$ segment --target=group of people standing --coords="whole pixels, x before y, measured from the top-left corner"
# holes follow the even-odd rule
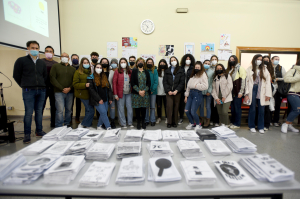
[[[80,60],[77,54],[69,55],[63,52],[60,57],[61,63],[53,61],[54,50],[50,45],[45,48],[45,59],[39,59],[39,44],[35,41],[27,42],[28,55],[20,58],[15,62],[13,77],[22,89],[23,99],[25,108],[24,125],[24,143],[30,142],[32,114],[35,110],[36,136],[42,136],[46,133],[42,129],[42,117],[47,98],[49,97],[51,110],[51,127],[59,127],[65,125],[69,126],[72,122],[74,100],[76,105],[76,113],[75,120],[79,128],[91,128],[95,112],[98,118],[97,129],[107,129],[116,128],[115,119],[116,106],[119,124],[122,128],[133,127],[133,108],[137,121],[136,129],[145,129],[149,125],[154,126],[162,121],[162,106],[164,106],[167,127],[170,128],[182,124],[185,112],[189,122],[185,129],[199,129],[203,127],[225,125],[233,129],[240,128],[241,124],[241,107],[243,103],[249,105],[248,124],[251,132],[256,132],[255,125],[261,134],[270,127],[271,122],[275,126],[279,126],[279,120],[280,106],[282,98],[287,96],[291,109],[286,122],[282,126],[282,133],[289,131],[298,132],[292,125],[293,120],[299,115],[300,93],[300,59],[287,73],[281,65],[279,65],[279,56],[270,57],[257,54],[253,58],[250,66],[246,69],[239,64],[238,59],[235,55],[230,56],[226,69],[223,64],[218,63],[218,58],[215,54],[208,60],[202,61],[196,61],[192,54],[185,54],[180,61],[174,56],[169,59],[170,67],[165,59],[161,59],[156,67],[152,58],[145,59],[131,56],[128,61],[125,57],[119,60],[103,58],[100,61],[98,52],[91,52],[91,61],[85,57]],[[81,102],[85,108],[85,115],[82,121],[80,120]],[[288,88],[288,93],[282,94],[284,88]],[[231,120],[228,113],[231,108]],[[197,112],[200,108],[200,118]],[[157,120],[155,113],[157,106]]]

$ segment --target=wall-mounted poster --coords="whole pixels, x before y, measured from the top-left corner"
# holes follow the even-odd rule
[[[195,44],[193,43],[184,43],[184,54],[189,54],[194,55],[195,49]]]
[[[159,48],[159,55],[164,56],[173,56],[174,54],[174,45],[160,45]]]
[[[232,50],[225,50],[219,49],[218,52],[218,57],[219,61],[228,61],[229,58],[232,54]]]
[[[221,34],[220,39],[220,49],[230,49],[230,41],[231,37],[230,34]]]
[[[165,56],[166,50],[166,46],[164,45],[159,45],[159,50],[158,54],[161,56]]]
[[[148,58],[152,58],[154,62],[155,65],[156,61],[155,58],[156,60],[156,55],[154,54],[143,54],[139,55],[146,61]]]
[[[111,57],[116,58],[118,57],[118,51],[117,42],[107,42],[107,57]]]
[[[201,52],[214,52],[215,50],[215,43],[201,43]]]
[[[122,37],[122,57],[124,57],[128,60],[131,55],[132,57],[132,55],[136,57],[137,57],[137,44],[138,46],[137,38],[135,37]]]

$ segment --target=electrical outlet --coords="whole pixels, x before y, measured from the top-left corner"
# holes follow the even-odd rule
[[[13,108],[15,107],[9,107],[6,109],[11,110],[15,109]]]

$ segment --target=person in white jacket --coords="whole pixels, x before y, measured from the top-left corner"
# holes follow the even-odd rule
[[[262,55],[258,54],[253,57],[252,61],[252,65],[248,67],[247,71],[246,86],[245,96],[244,100],[244,104],[250,105],[248,117],[248,125],[252,133],[256,132],[255,127],[255,119],[256,105],[258,105],[258,123],[257,127],[260,133],[264,134],[264,114],[265,106],[268,106],[270,103],[270,99],[272,96],[272,91],[271,87],[270,74],[267,69],[267,67],[263,62]]]
[[[186,103],[185,112],[189,120],[189,125],[185,128],[188,129],[192,129],[192,127],[195,127],[195,130],[197,129],[201,129],[202,128],[200,122],[198,114],[197,116],[197,111],[203,99],[202,92],[203,91],[208,89],[208,78],[205,72],[202,62],[198,61],[197,61],[193,70],[192,71],[190,78],[187,85],[184,102]],[[194,122],[195,122],[196,126],[194,126]]]

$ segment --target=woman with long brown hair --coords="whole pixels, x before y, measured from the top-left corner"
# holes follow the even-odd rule
[[[201,126],[201,125],[197,111],[200,105],[203,100],[202,91],[208,89],[208,79],[201,61],[197,61],[191,73],[186,89],[184,102],[186,103],[185,112],[189,120],[189,125],[185,128],[188,129],[192,129],[192,127],[195,127],[195,130],[203,128]],[[195,122],[196,126],[193,126]]]
[[[164,70],[168,69],[168,65],[165,59],[161,59],[158,64],[158,70],[157,68],[158,74],[158,79],[157,94],[156,98],[157,110],[157,117],[158,115],[157,122],[155,123],[159,123],[162,119],[162,103],[164,104],[165,116],[167,118],[166,103],[166,94],[163,85]],[[166,122],[167,124],[167,119],[166,120],[165,124]]]

